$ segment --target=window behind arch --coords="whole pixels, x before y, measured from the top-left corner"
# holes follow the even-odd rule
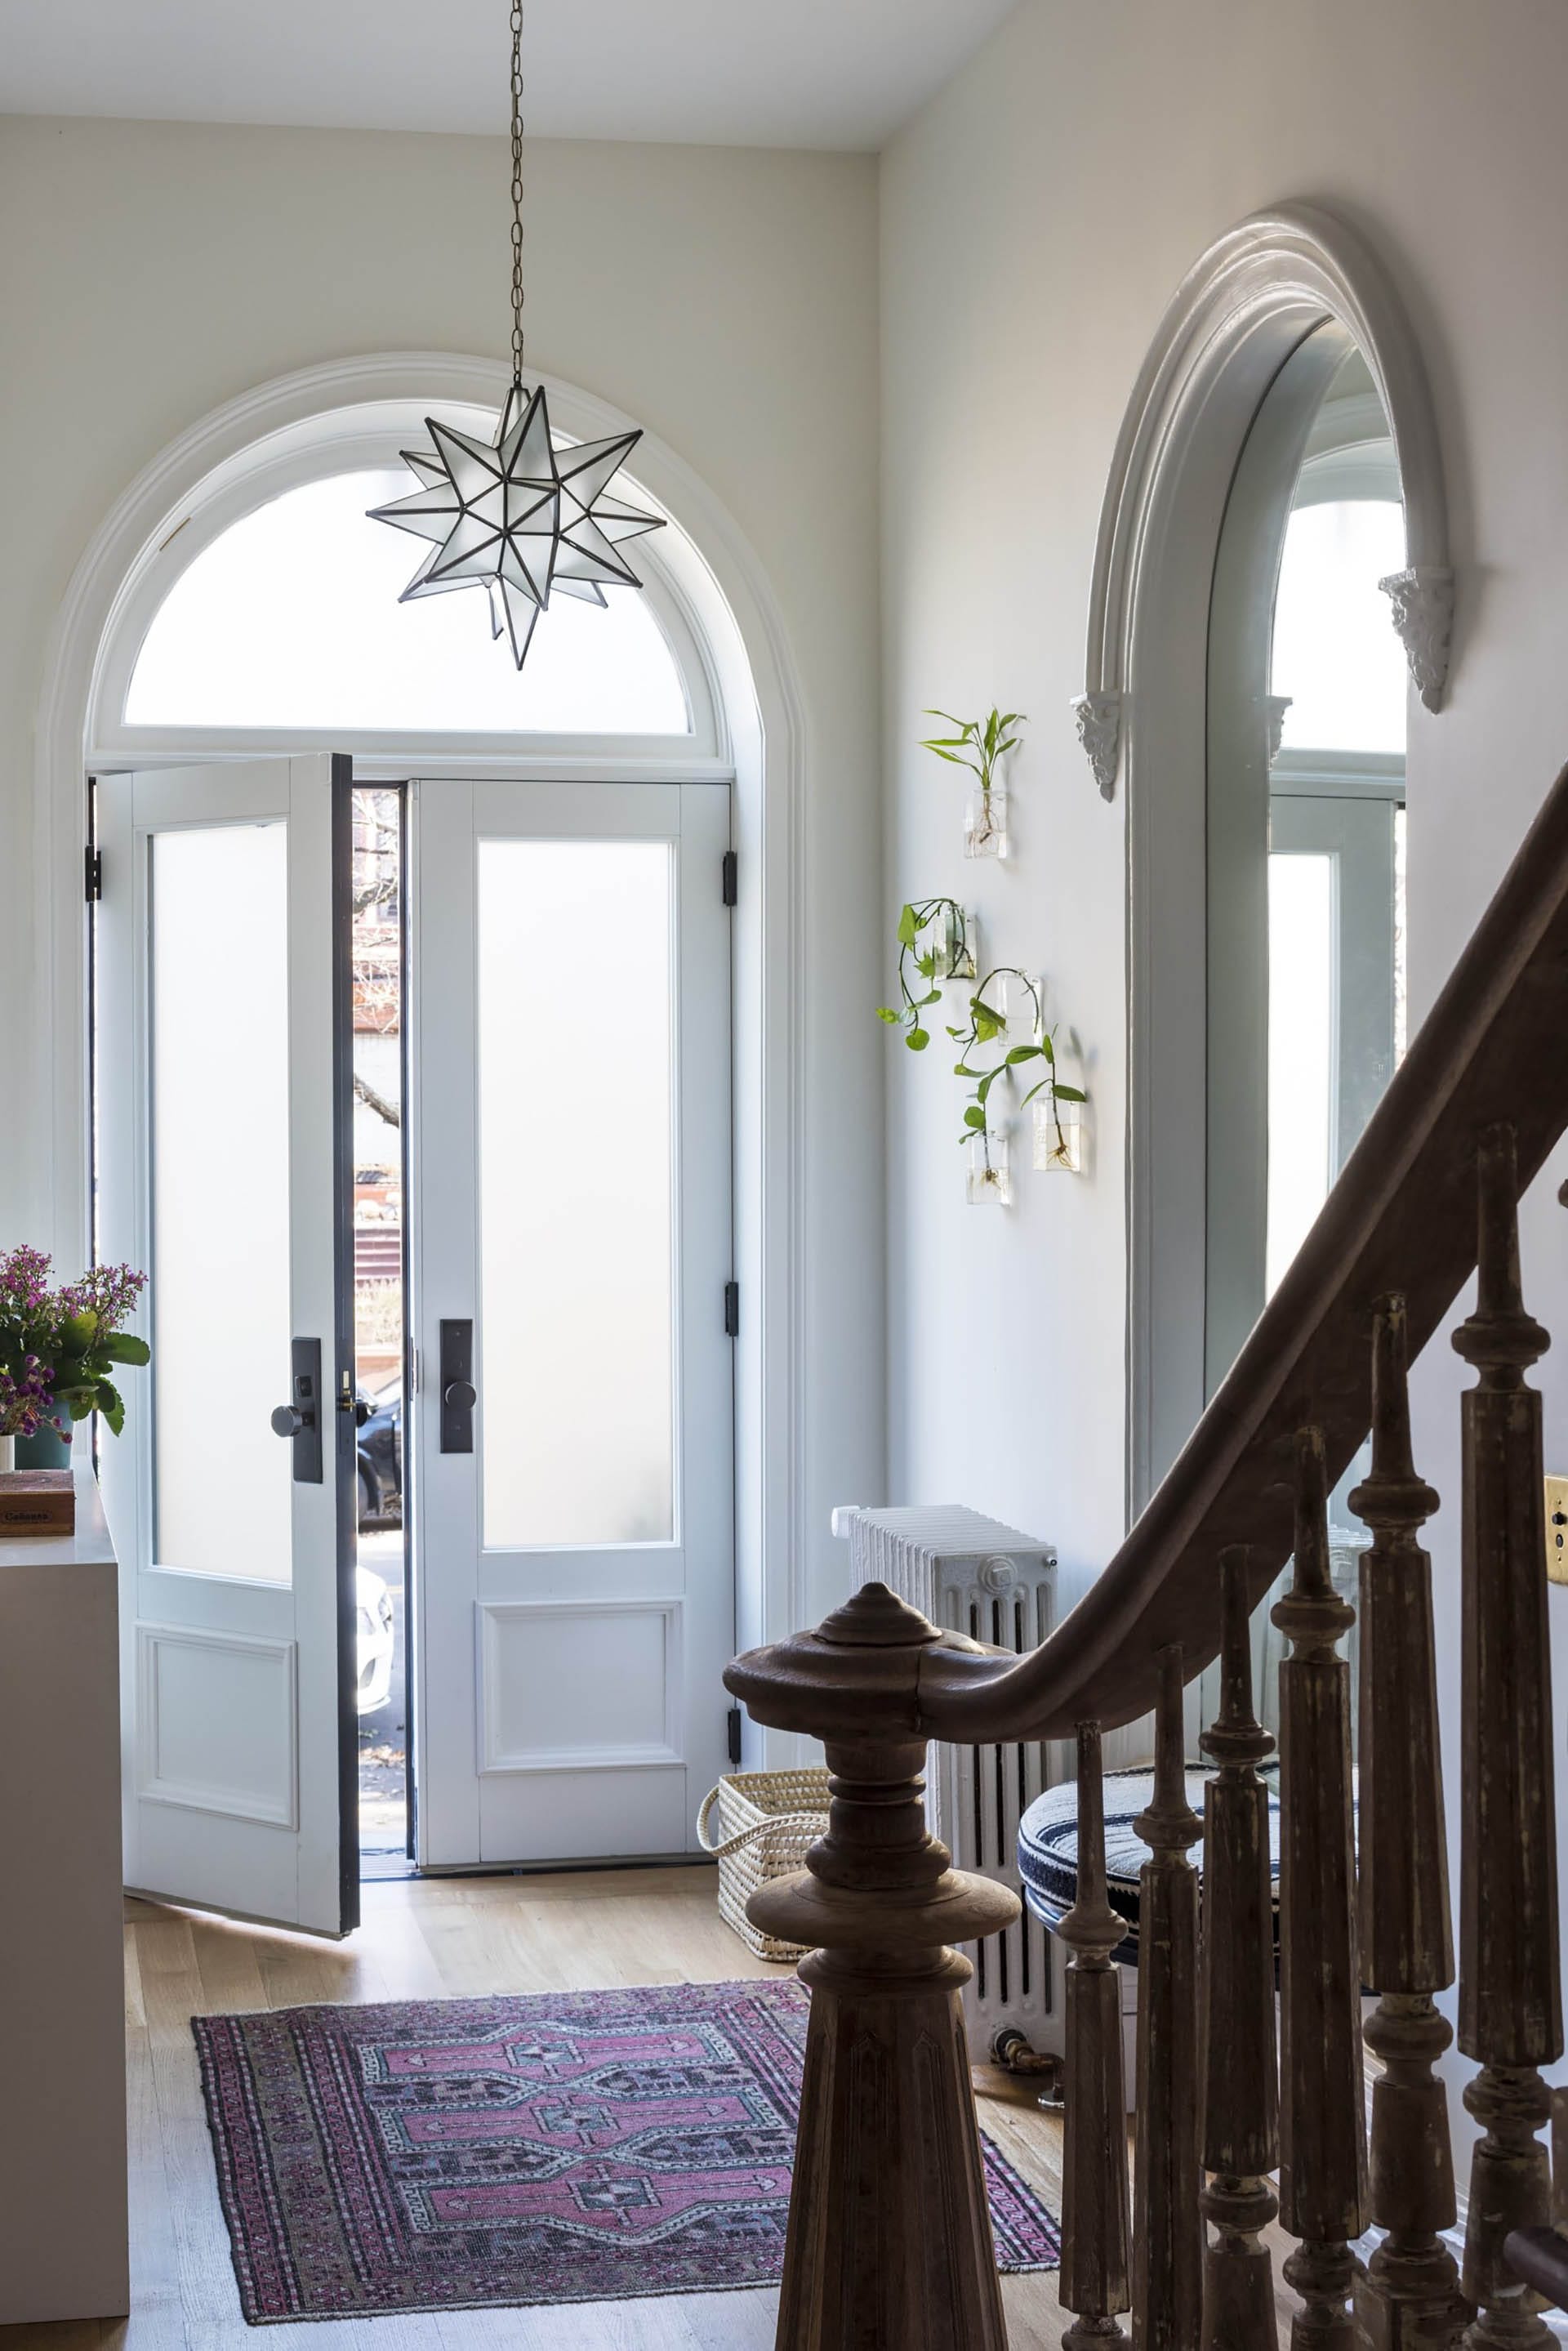
[[[1274,612],[1271,691],[1291,699],[1282,722],[1283,747],[1394,754],[1405,751],[1407,674],[1403,647],[1393,628],[1380,578],[1401,569],[1405,561],[1405,515],[1397,499],[1361,498],[1295,503],[1287,519]]]
[[[398,602],[425,543],[370,520],[366,510],[406,493],[410,482],[401,468],[346,472],[289,490],[232,525],[193,558],[155,614],[135,661],[123,716],[132,726],[690,736],[692,721],[680,669],[650,603],[637,590],[608,588],[606,609],[560,598],[540,617],[524,671],[491,638],[486,601],[478,591]]]

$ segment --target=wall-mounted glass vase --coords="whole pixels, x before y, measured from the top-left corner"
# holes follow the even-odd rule
[[[934,977],[940,980],[974,980],[978,976],[978,917],[973,912],[959,909],[950,904],[943,906],[939,916],[934,951],[936,959]]]
[[[1008,1137],[1004,1132],[986,1130],[975,1132],[969,1140],[966,1190],[969,1205],[1011,1205],[1012,1190]]]
[[[993,779],[988,793],[981,790],[978,782],[971,786],[966,799],[964,823],[964,853],[970,858],[992,857],[1006,859],[1010,853],[1007,787]]]
[[[1004,1040],[1008,1048],[1040,1042],[1044,998],[1044,980],[1037,975],[1026,975],[1017,970],[1005,970],[994,976],[985,992],[987,1001],[1002,1017],[1005,1024]]]
[[[1083,1173],[1085,1148],[1084,1105],[1075,1101],[1059,1098],[1048,1088],[1036,1097],[1033,1105],[1033,1165],[1035,1171]]]

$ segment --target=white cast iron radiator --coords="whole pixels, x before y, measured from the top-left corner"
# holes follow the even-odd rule
[[[848,1540],[854,1583],[881,1581],[940,1626],[1020,1654],[1036,1646],[1054,1625],[1056,1556],[1053,1547],[967,1508],[956,1505],[871,1510],[850,1505],[833,1511],[833,1532]],[[926,1808],[932,1832],[950,1849],[955,1865],[1020,1889],[1015,1842],[1021,1814],[1043,1788],[1063,1776],[1056,1747],[1044,1741],[963,1747],[940,1743],[930,1750]],[[985,2061],[1000,2027],[1014,2024],[1037,2049],[1061,2049],[1060,2031],[1054,2031],[1052,1942],[1041,1925],[1025,1911],[1015,1926],[965,1948],[976,1971],[963,1995],[971,2060]]]

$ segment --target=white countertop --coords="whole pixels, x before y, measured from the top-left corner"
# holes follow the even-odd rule
[[[90,1457],[79,1445],[72,1460],[76,1491],[76,1525],[73,1533],[48,1535],[31,1533],[11,1536],[0,1530],[0,1575],[6,1567],[113,1563],[116,1557]]]

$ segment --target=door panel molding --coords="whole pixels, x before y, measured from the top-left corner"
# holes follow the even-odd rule
[[[665,1600],[607,1599],[569,1602],[542,1601],[478,1602],[476,1610],[480,1774],[617,1769],[682,1762],[681,1599]],[[587,1619],[607,1631],[615,1621],[648,1620],[658,1627],[659,1697],[651,1710],[662,1713],[663,1736],[657,1740],[579,1740],[550,1746],[511,1745],[506,1738],[506,1635],[509,1629],[541,1631],[547,1622]],[[544,1694],[521,1679],[514,1694],[514,1703]],[[541,1680],[556,1660],[542,1654],[537,1662]],[[603,1688],[597,1695],[613,1709],[612,1694]],[[524,1651],[517,1663],[525,1667],[535,1663]]]
[[[141,1799],[296,1831],[299,1824],[297,1774],[297,1644],[294,1641],[141,1623],[135,1627],[137,1659],[137,1792]],[[226,1705],[213,1673],[223,1656],[242,1661],[249,1669],[269,1662],[274,1669],[278,1713],[273,1727],[278,1750],[270,1783],[260,1770],[251,1789],[167,1771],[164,1768],[164,1659],[183,1651],[196,1651],[207,1661],[201,1691],[202,1717],[193,1726],[210,1750],[213,1732],[233,1738],[236,1723],[257,1724],[257,1677],[253,1669],[244,1674],[248,1691],[233,1687]],[[184,1694],[170,1690],[171,1710]],[[170,1744],[180,1735],[171,1729]]]

